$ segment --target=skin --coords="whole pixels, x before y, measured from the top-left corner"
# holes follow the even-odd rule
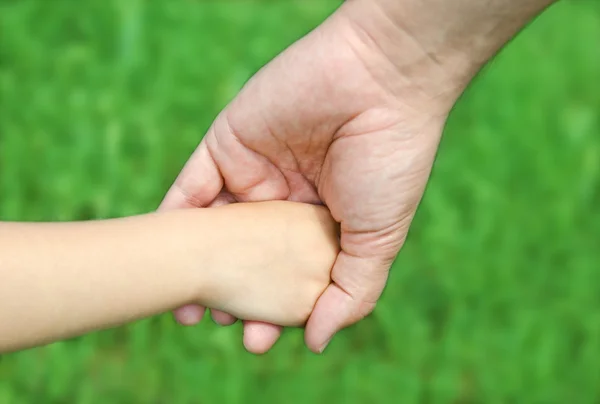
[[[325,204],[341,227],[341,250],[332,272],[333,282],[320,298],[306,325],[305,338],[308,348],[321,353],[336,332],[358,321],[372,312],[384,288],[391,264],[402,247],[426,185],[449,111],[475,75],[519,30],[554,1],[547,0],[349,0],[323,24],[286,50],[251,79],[232,102],[219,115],[166,196],[160,209],[208,207],[235,202],[285,200]],[[249,352],[260,353],[267,351],[279,337],[282,328],[271,324],[245,322],[244,342]],[[174,312],[181,324],[191,325],[200,320],[204,312],[203,306],[185,305]],[[234,323],[236,317],[213,309],[213,319],[223,325]]]
[[[168,311],[185,304],[196,303],[224,310],[240,318],[289,326],[303,326],[319,297],[330,282],[330,271],[339,250],[337,225],[324,207],[286,202],[266,202],[254,204],[239,204],[208,210],[184,210],[111,220],[69,223],[0,223],[0,297],[0,353],[19,350],[116,326]]]

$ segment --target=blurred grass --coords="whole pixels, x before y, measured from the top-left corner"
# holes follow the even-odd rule
[[[453,111],[428,190],[403,253],[395,263],[385,295],[373,316],[339,335],[321,358],[305,350],[300,330],[288,331],[270,354],[258,358],[243,352],[240,326],[217,328],[208,319],[195,329],[180,328],[166,315],[121,328],[0,358],[0,403],[237,403],[254,402],[369,403],[597,403],[600,399],[600,248],[600,2],[581,0],[561,3],[533,24],[483,72]],[[128,215],[153,210],[214,117],[258,68],[325,18],[340,1],[159,1],[0,0],[0,218],[4,220],[70,220]]]

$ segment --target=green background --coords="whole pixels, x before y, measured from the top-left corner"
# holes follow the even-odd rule
[[[361,323],[342,332],[321,357],[304,348],[301,330],[289,330],[269,354],[257,357],[243,351],[240,325],[219,329],[208,318],[196,328],[179,328],[168,314],[126,327],[0,357],[0,404],[27,403],[591,403],[600,401],[600,8],[598,0],[563,1],[529,27],[478,77],[452,113],[426,195],[402,254],[395,263],[387,289],[376,311]],[[253,73],[279,52],[320,23],[341,2],[320,0],[252,1],[134,0],[130,1],[0,0],[0,218],[4,220],[71,220],[129,215],[153,210],[215,116]]]

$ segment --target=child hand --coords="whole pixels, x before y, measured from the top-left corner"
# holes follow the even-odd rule
[[[292,202],[275,201],[271,202],[233,204],[210,209],[210,217],[217,221],[215,228],[223,229],[209,239],[214,243],[209,273],[203,275],[199,283],[201,287],[198,295],[203,297],[200,304],[229,313],[241,319],[260,321],[286,326],[303,326],[319,297],[330,283],[330,272],[339,251],[338,227],[325,207]],[[194,213],[208,210],[185,211],[189,220],[188,225],[194,221]],[[206,235],[200,235],[201,239],[206,240]],[[193,231],[193,225],[187,228]]]

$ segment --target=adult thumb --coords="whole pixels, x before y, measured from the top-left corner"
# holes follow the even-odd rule
[[[329,342],[337,332],[361,320],[373,311],[387,281],[389,270],[393,257],[364,257],[351,255],[343,251],[339,254],[332,270],[332,282],[318,300],[306,326],[305,339],[307,345],[314,353],[322,353]]]

